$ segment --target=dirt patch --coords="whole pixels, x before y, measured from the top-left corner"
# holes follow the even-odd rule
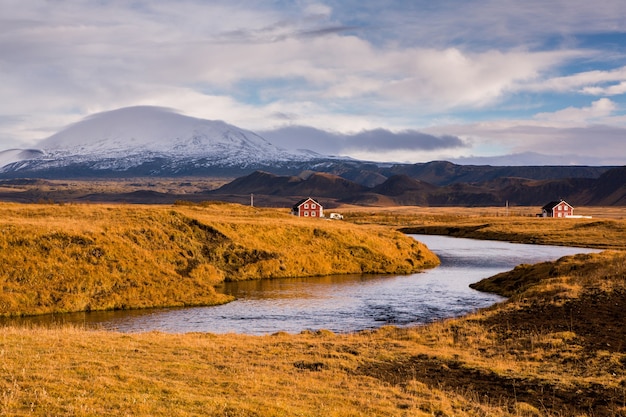
[[[575,333],[584,347],[590,350],[605,350],[613,352],[626,353],[626,290],[615,290],[609,293],[597,291],[584,294],[579,298],[567,301],[561,305],[550,304],[536,301],[530,305],[519,310],[503,311],[482,321],[495,332],[512,337],[518,334],[527,334],[531,332],[543,333],[569,331]]]
[[[586,415],[597,417],[612,416],[625,416],[626,380],[623,376],[626,363],[626,355],[619,360],[611,362],[594,363],[588,370],[586,359],[595,360],[608,352],[626,354],[626,289],[617,288],[612,291],[589,290],[578,298],[555,303],[550,301],[550,297],[533,300],[526,305],[520,303],[513,308],[500,307],[483,318],[471,319],[501,340],[500,346],[510,346],[511,352],[519,354],[534,349],[527,342],[535,336],[556,333],[575,334],[571,340],[576,357],[560,356],[559,347],[555,347],[556,358],[549,351],[544,360],[551,361],[563,358],[563,372],[575,368],[577,372],[595,371],[607,376],[615,383],[605,384],[579,379],[559,378],[549,373],[544,376],[541,372],[531,375],[496,373],[486,365],[475,365],[461,361],[423,354],[387,361],[365,363],[358,368],[357,373],[367,375],[401,387],[411,381],[419,381],[430,387],[458,394],[490,406],[503,407],[513,414],[517,412],[516,404],[526,403],[537,409],[543,415],[567,416]]]
[[[566,415],[578,415],[585,412],[597,417],[608,416],[621,416],[619,409],[623,405],[625,388],[608,388],[598,384],[593,384],[568,386],[537,378],[506,377],[487,370],[472,368],[459,361],[446,361],[426,355],[419,355],[403,360],[388,362],[367,363],[357,368],[357,373],[377,378],[388,383],[401,386],[413,380],[419,381],[431,387],[457,393],[475,399],[486,405],[505,407],[513,414],[517,403],[525,402],[547,414]]]

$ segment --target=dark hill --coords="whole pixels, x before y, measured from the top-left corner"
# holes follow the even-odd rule
[[[211,193],[211,198],[225,198],[229,195],[261,194],[285,198],[308,196],[325,198],[336,203],[368,205],[467,206],[503,206],[507,203],[513,206],[542,206],[547,202],[562,198],[574,205],[626,205],[626,167],[608,169],[598,178],[573,178],[535,179],[508,176],[496,177],[480,182],[454,182],[444,186],[437,186],[404,174],[393,175],[384,182],[369,188],[335,175],[310,171],[298,177],[290,176],[280,176],[259,172],[238,179]],[[448,163],[430,163],[421,166],[429,165],[432,178],[462,171],[458,166]],[[483,167],[470,167],[463,175],[473,176]],[[532,173],[530,167],[524,167],[517,172]],[[590,167],[590,171],[581,170],[589,174],[594,172]],[[511,167],[515,172],[517,167]]]
[[[423,181],[414,179],[406,175],[393,175],[387,181],[371,189],[372,193],[378,194],[387,197],[398,205],[417,205],[424,206],[429,204],[429,196],[434,193],[439,188]]]
[[[626,166],[623,167],[615,168],[608,171],[601,175],[592,189],[592,194],[591,199],[595,204],[608,206],[613,205],[626,205]]]
[[[515,177],[539,180],[548,179],[581,178],[597,178],[612,167],[566,166],[506,166],[502,167],[485,165],[458,165],[445,161],[432,161],[434,162],[421,163],[410,165],[394,165],[388,168],[381,169],[380,173],[387,176],[402,174],[436,185],[442,186],[457,183],[479,183],[494,180],[500,178]]]
[[[240,177],[216,190],[215,193],[224,194],[254,194],[277,195],[284,195],[284,191],[292,189],[300,183],[304,181],[303,179],[295,176],[281,176],[262,171],[256,171],[246,176]]]
[[[373,188],[372,192],[388,196],[397,196],[411,192],[426,193],[430,193],[437,189],[437,187],[423,181],[412,178],[406,175],[394,175],[381,184]]]
[[[211,195],[246,194],[260,194],[278,196],[312,196],[337,198],[337,196],[346,197],[367,191],[368,188],[333,174],[314,172],[304,178],[293,176],[280,176],[258,171],[247,176],[239,178],[230,183],[225,185],[214,191],[210,192]]]
[[[373,187],[377,185],[381,184],[387,180],[387,177],[381,174],[376,171],[372,171],[365,169],[361,169],[359,170],[354,170],[343,173],[341,177],[357,183],[367,187]]]
[[[367,187],[361,185],[343,178],[335,175],[317,172],[311,175],[296,187],[300,195],[315,195],[323,197],[336,197],[337,195],[346,196],[353,195],[367,191]]]
[[[439,188],[428,196],[428,206],[467,206],[471,207],[486,206],[493,206],[504,205],[500,195],[494,191],[476,184],[461,183],[458,183]]]
[[[522,178],[501,178],[480,184],[480,186],[486,190],[490,190],[499,205],[505,204],[506,201],[512,202],[517,205],[542,205],[549,201],[562,198],[575,205],[585,205],[589,204],[588,191],[598,180],[579,178],[574,178],[547,180],[533,180]]]

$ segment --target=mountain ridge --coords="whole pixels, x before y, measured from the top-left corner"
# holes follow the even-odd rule
[[[482,183],[456,183],[439,186],[415,179],[403,174],[393,175],[383,183],[373,187],[366,187],[332,174],[324,174],[324,187],[323,192],[317,183],[322,176],[317,173],[305,178],[254,173],[236,180],[208,193],[213,198],[223,198],[228,199],[228,195],[267,194],[284,197],[290,196],[294,197],[309,196],[332,198],[334,204],[385,205],[449,206],[500,206],[506,203],[522,206],[540,206],[549,201],[562,198],[576,205],[626,205],[626,167],[619,167],[610,170],[597,179],[589,178],[572,178],[545,180],[506,177]],[[262,188],[257,180],[263,175]]]

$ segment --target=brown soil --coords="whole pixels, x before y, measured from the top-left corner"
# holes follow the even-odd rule
[[[532,405],[544,415],[557,416],[587,415],[596,417],[624,416],[624,405],[626,401],[626,378],[622,378],[620,384],[611,386],[577,379],[566,382],[552,379],[549,375],[522,376],[518,373],[505,375],[458,360],[421,354],[403,359],[365,363],[358,369],[358,373],[370,376],[394,385],[403,386],[414,380],[422,382],[430,387],[456,393],[490,406],[505,407],[512,413],[516,413],[516,404],[525,403]],[[564,332],[576,333],[575,339],[570,342],[582,350],[574,361],[555,352],[550,361],[562,361],[562,372],[574,372],[580,375],[588,371],[612,374],[617,378],[626,374],[626,359],[618,363],[607,363],[600,370],[597,363],[588,367],[586,362],[595,359],[599,351],[626,353],[626,290],[616,289],[611,292],[589,292],[576,299],[566,301],[559,305],[540,298],[519,309],[520,303],[513,308],[496,307],[492,313],[475,319],[486,331],[496,335],[497,343],[506,354],[523,356],[532,350],[533,336]]]
[[[550,304],[540,301],[534,301],[530,306],[517,310],[503,311],[486,319],[484,323],[497,333],[505,337],[514,337],[523,334],[535,333],[539,334],[568,331],[575,333],[580,340],[578,342],[590,351],[603,350],[614,352],[626,353],[626,290],[615,290],[609,293],[597,291],[584,294],[579,298],[566,301],[563,305]]]
[[[597,417],[622,415],[618,409],[623,405],[626,386],[612,389],[598,384],[590,384],[583,386],[565,386],[556,382],[535,378],[507,377],[499,375],[491,371],[471,368],[458,361],[446,361],[426,355],[419,355],[402,361],[365,364],[358,369],[358,373],[374,377],[388,383],[401,386],[412,380],[417,380],[433,388],[455,392],[470,398],[475,397],[477,401],[487,405],[505,407],[514,414],[516,403],[525,402],[549,415],[572,416],[584,413]]]

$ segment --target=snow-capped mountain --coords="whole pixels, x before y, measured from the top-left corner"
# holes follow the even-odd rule
[[[166,108],[146,106],[136,106],[95,114],[62,130],[39,143],[39,151],[31,151],[27,154],[14,150],[5,155],[4,162],[0,158],[0,172],[56,172],[63,175],[94,173],[107,171],[110,175],[115,172],[124,172],[136,175],[175,175],[196,173],[211,168],[255,168],[327,158],[309,151],[292,152],[276,147],[257,134],[222,122],[184,116]]]
[[[7,149],[9,150],[0,151],[0,168],[12,163],[37,158],[42,156],[43,152],[39,150],[27,149]]]

